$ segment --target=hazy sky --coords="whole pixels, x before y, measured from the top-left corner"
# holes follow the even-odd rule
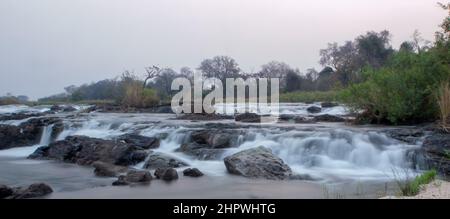
[[[444,10],[438,8],[435,0],[217,0],[4,0],[0,0],[0,96],[10,92],[16,95],[23,94],[36,98],[61,92],[65,86],[73,84],[77,85],[116,76],[128,69],[142,75],[145,67],[155,64],[176,69],[185,66],[196,68],[203,59],[218,55],[229,55],[236,59],[244,71],[256,71],[263,64],[273,60],[283,61],[302,71],[311,67],[318,68],[319,50],[326,47],[328,42],[341,42],[352,39],[369,30],[389,30],[393,35],[392,43],[396,48],[404,40],[408,40],[416,28],[426,38],[433,41],[433,35],[446,14]]]

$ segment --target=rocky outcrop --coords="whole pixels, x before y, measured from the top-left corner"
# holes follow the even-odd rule
[[[345,122],[345,119],[341,117],[333,115],[325,114],[324,115],[320,115],[314,116],[314,121],[319,122]]]
[[[261,116],[257,114],[253,113],[243,113],[245,114],[241,114],[235,115],[235,121],[247,123],[257,123],[261,122]]]
[[[157,179],[161,179],[165,181],[169,181],[176,180],[178,179],[178,175],[177,171],[173,168],[160,168],[156,169],[154,174]]]
[[[199,169],[195,168],[188,168],[183,171],[183,175],[185,176],[194,177],[200,177],[204,175]]]
[[[157,152],[152,152],[148,157],[144,165],[144,168],[148,169],[167,168],[176,168],[185,166],[189,166],[187,164],[169,155],[163,153]]]
[[[149,171],[136,170],[129,170],[126,175],[120,175],[117,180],[112,183],[113,186],[119,186],[132,184],[139,183],[146,183],[150,182],[153,178]]]
[[[320,108],[322,107],[313,106],[308,107],[307,110],[306,108],[307,112],[312,113],[320,113],[322,109]]]
[[[386,131],[386,135],[397,140],[412,144],[418,143],[416,142],[420,140],[421,136],[422,138],[425,134],[425,132],[421,129],[391,129]]]
[[[64,140],[51,143],[50,145],[38,148],[34,153],[28,157],[32,159],[49,159],[58,160],[66,162],[75,163],[82,165],[90,165],[97,161],[101,161],[106,163],[125,166],[134,165],[145,160],[147,152],[139,147],[131,146],[125,143],[115,141],[92,138],[84,136],[69,136]]]
[[[158,138],[154,137],[148,137],[135,134],[126,134],[120,136],[115,139],[118,141],[120,141],[129,145],[139,147],[143,149],[154,149],[159,147],[160,145],[160,141]]]
[[[433,168],[437,170],[441,173],[447,176],[450,174],[450,134],[435,133],[425,138],[422,147],[424,158],[430,168]]]
[[[229,173],[251,178],[262,178],[274,180],[279,180],[288,179],[292,174],[290,167],[284,163],[281,159],[272,154],[271,150],[265,147],[260,146],[260,147],[245,150],[229,156],[224,159],[225,165]]]
[[[61,120],[57,118],[34,118],[27,121],[23,123],[19,126],[5,125],[0,125],[0,149],[6,149],[16,147],[31,146],[39,143],[41,139],[43,131],[46,126],[53,125],[52,132],[52,136],[53,140],[63,129],[63,124]]]
[[[53,192],[52,188],[48,185],[44,183],[36,183],[26,187],[19,187],[11,188],[4,185],[0,185],[0,199],[23,199],[36,198],[40,197],[45,196]]]

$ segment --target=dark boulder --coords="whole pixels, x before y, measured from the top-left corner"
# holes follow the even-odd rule
[[[124,175],[120,175],[117,180],[112,183],[113,186],[122,186],[129,185],[130,183],[126,181],[126,176]]]
[[[201,144],[205,144],[209,145],[210,148],[226,148],[231,147],[233,143],[237,140],[238,136],[239,133],[232,133],[228,131],[217,129],[215,130],[203,130],[193,131],[191,134],[191,140],[196,143]]]
[[[247,123],[257,123],[261,122],[261,116],[257,114],[253,113],[243,113],[245,114],[241,114],[235,115],[235,121]]]
[[[305,118],[305,117],[298,116],[296,117],[295,117],[294,121],[296,122],[294,123],[304,124],[308,124],[315,123],[314,119]]]
[[[144,165],[144,168],[148,169],[167,168],[176,168],[185,166],[189,166],[187,164],[169,155],[163,153],[157,152],[152,152],[148,157]]]
[[[143,149],[153,149],[158,148],[160,144],[160,140],[158,138],[152,137],[148,137],[135,134],[124,134],[126,135],[122,135],[116,138],[116,140],[130,145],[139,147]]]
[[[196,177],[200,177],[204,175],[199,169],[195,168],[187,168],[189,169],[185,169],[183,172],[184,177],[185,176]]]
[[[179,120],[189,120],[204,121],[223,120],[229,119],[233,119],[234,118],[233,116],[217,114],[213,113],[212,114],[204,113],[193,113],[189,114],[183,114],[177,117],[176,119]]]
[[[290,167],[284,163],[281,159],[272,154],[272,151],[269,149],[261,146],[259,147],[245,150],[229,156],[224,159],[225,165],[229,173],[251,178],[262,178],[275,180],[279,180],[288,179],[292,174]]]
[[[127,144],[115,141],[92,138],[84,136],[69,136],[64,140],[51,143],[49,146],[45,146],[37,149],[29,158],[34,159],[50,159],[57,160],[84,165],[90,165],[98,160],[106,163],[125,166],[134,165],[145,160],[147,153],[140,148],[128,145]]]
[[[129,171],[128,171],[125,177],[125,179],[127,182],[134,183],[141,183],[148,182],[152,180],[152,174],[151,176],[150,172],[141,170],[131,170]]]
[[[338,103],[330,102],[322,102],[321,105],[322,108],[328,108],[335,107],[339,105]]]
[[[307,112],[312,113],[320,113],[322,109],[320,108],[322,107],[313,106],[308,107],[307,110],[306,108]]]
[[[13,195],[14,191],[13,189],[5,185],[0,185],[0,199],[3,199],[8,197],[12,195]]]
[[[341,117],[327,114],[323,114],[325,115],[320,115],[314,116],[314,121],[319,122],[345,122],[345,119]]]
[[[170,181],[178,179],[178,175],[177,171],[173,168],[159,168],[157,169],[156,169],[154,174],[157,179],[161,179],[166,181]]]
[[[52,188],[48,185],[44,183],[35,183],[26,188],[15,188],[14,194],[8,198],[15,199],[23,199],[36,198],[44,196],[49,194],[53,192]]]
[[[412,144],[414,144],[420,140],[425,134],[423,130],[419,129],[391,129],[386,131],[386,135],[397,140]]]

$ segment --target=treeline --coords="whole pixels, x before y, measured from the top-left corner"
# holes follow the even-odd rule
[[[251,77],[280,78],[280,91],[287,94],[291,100],[295,100],[295,95],[305,93],[326,94],[345,102],[355,109],[364,111],[361,121],[367,122],[390,123],[402,123],[426,121],[436,119],[439,115],[443,118],[441,103],[447,100],[440,98],[439,93],[444,93],[443,88],[450,78],[450,64],[449,35],[450,9],[449,5],[439,4],[442,8],[449,11],[449,16],[445,18],[441,26],[442,30],[436,33],[436,38],[434,42],[430,42],[423,39],[418,31],[414,32],[411,40],[403,42],[398,49],[394,49],[390,43],[391,36],[388,31],[375,32],[371,31],[357,37],[340,45],[336,43],[331,43],[324,49],[320,50],[320,58],[319,63],[324,67],[319,71],[311,69],[301,72],[285,63],[277,61],[273,61],[261,66],[260,70],[256,72],[243,72],[234,58],[226,56],[218,56],[203,60],[196,69],[207,77],[215,77],[225,82],[225,78],[233,78],[240,77],[245,79]],[[194,70],[186,66],[178,71],[170,68],[161,68],[154,66],[146,69],[146,75],[142,79],[129,72],[123,73],[121,77],[84,85],[78,87],[72,86],[66,88],[66,93],[42,99],[39,101],[55,101],[112,100],[116,102],[130,106],[144,107],[165,102],[169,102],[175,91],[171,91],[171,82],[178,77],[184,77],[192,79]]]

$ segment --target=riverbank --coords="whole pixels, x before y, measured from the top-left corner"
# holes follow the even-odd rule
[[[450,199],[450,182],[438,179],[428,184],[423,186],[418,194],[414,196],[388,196],[381,198],[384,199]]]

